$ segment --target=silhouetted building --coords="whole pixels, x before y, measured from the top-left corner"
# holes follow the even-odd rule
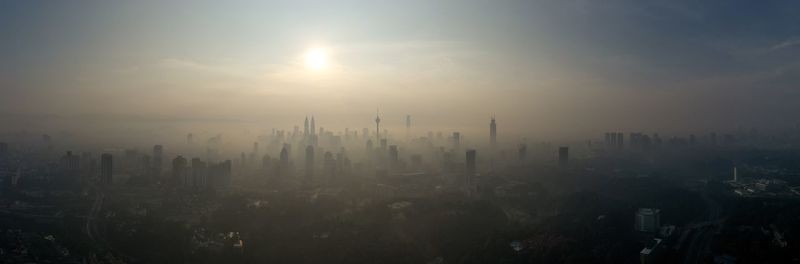
[[[207,164],[198,158],[193,158],[191,163],[192,175],[192,186],[196,188],[203,188],[207,187]]]
[[[399,156],[398,149],[396,145],[393,145],[389,146],[388,154],[389,158],[389,165],[391,170],[395,170],[398,168],[399,162]]]
[[[153,156],[151,164],[152,164],[152,177],[159,179],[162,173],[163,163],[163,149],[162,145],[155,145],[153,148]]]
[[[307,116],[306,115],[304,122],[304,138],[307,138],[309,135],[309,121]]]
[[[381,120],[378,113],[376,113],[375,124],[376,122],[376,134],[377,142],[381,142],[380,129],[380,122]]]
[[[311,184],[313,179],[314,159],[314,150],[313,146],[309,145],[308,145],[305,150],[305,179],[306,183]]]
[[[520,144],[518,150],[518,160],[521,161],[525,161],[527,158],[527,145],[525,144]]]
[[[497,145],[497,134],[495,118],[493,117],[492,116],[490,123],[490,144],[492,148],[492,149],[496,149]]]
[[[408,139],[410,131],[411,123],[411,117],[412,116],[408,115],[406,117],[406,138]]]
[[[278,169],[278,176],[280,177],[284,177],[288,176],[289,164],[289,153],[288,146],[289,145],[285,144],[284,145],[280,152],[279,162]],[[312,119],[313,121],[313,116]]]
[[[80,157],[76,155],[73,155],[71,151],[67,151],[65,155],[61,157],[60,172],[61,170],[60,176],[56,181],[57,184],[62,185],[75,186],[80,183]]]
[[[100,165],[101,171],[101,182],[105,184],[111,184],[112,182],[113,164],[113,159],[111,154],[105,153],[101,155],[101,167]]]
[[[325,152],[324,156],[323,169],[325,176],[328,180],[329,183],[334,183],[336,180],[336,162],[331,152]]]
[[[232,163],[230,160],[226,160],[226,161],[211,165],[208,167],[207,180],[211,188],[216,189],[222,189],[226,188],[230,185],[231,179]]]
[[[561,146],[563,147],[559,147],[558,152],[558,157],[559,163],[561,166],[565,166],[568,165],[569,159],[569,148],[565,146]]]
[[[652,233],[657,232],[660,228],[660,210],[651,208],[639,208],[635,215],[635,230],[641,232],[647,232]]]
[[[172,183],[178,185],[191,186],[191,181],[188,174],[187,169],[188,161],[180,155],[173,159],[172,164]]]
[[[468,184],[472,182],[472,178],[475,176],[476,172],[476,150],[472,149],[470,149],[466,151],[466,183]]]
[[[5,142],[0,142],[0,158],[5,157],[8,155],[8,144]]]
[[[459,150],[460,148],[461,135],[460,132],[455,132],[452,134],[453,140],[453,149],[455,150]]]
[[[374,150],[373,148],[373,144],[372,140],[367,140],[366,145],[365,154],[367,158],[368,159],[372,158]]]
[[[718,142],[717,141],[717,134],[715,132],[711,132],[713,133],[710,133],[710,139],[709,141],[711,146],[717,146]]]
[[[312,136],[314,136],[316,132],[315,119],[313,115],[312,115],[309,132],[310,132]]]

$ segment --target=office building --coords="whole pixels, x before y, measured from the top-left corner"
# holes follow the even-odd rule
[[[641,232],[645,232],[652,233],[657,232],[660,228],[660,209],[648,208],[639,208],[635,215],[635,230]]]
[[[313,146],[309,145],[308,145],[305,150],[305,179],[306,183],[311,183],[313,179],[314,161],[314,150]]]
[[[494,117],[492,117],[490,123],[490,144],[493,150],[496,150],[497,144],[497,135],[496,122]]]
[[[172,164],[172,177],[171,179],[172,183],[176,185],[191,186],[191,181],[189,175],[187,171],[188,161],[180,155],[173,159]]]
[[[101,174],[100,172],[101,178],[101,182],[105,184],[111,184],[112,182],[113,164],[113,159],[111,154],[105,153],[101,155]]]
[[[563,147],[559,147],[558,152],[558,157],[559,165],[563,166],[567,166],[569,161],[569,148],[565,146],[561,146]]]

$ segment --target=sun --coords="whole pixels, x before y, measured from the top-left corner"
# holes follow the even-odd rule
[[[304,56],[305,64],[308,68],[315,70],[322,70],[327,68],[329,58],[327,50],[323,48],[312,48],[307,51]]]

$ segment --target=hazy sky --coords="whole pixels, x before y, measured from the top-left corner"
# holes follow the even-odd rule
[[[336,129],[370,127],[378,106],[388,127],[403,126],[405,114],[411,114],[420,134],[430,129],[487,132],[489,116],[496,115],[501,133],[545,138],[559,136],[588,136],[607,130],[655,132],[697,132],[746,126],[772,127],[796,125],[800,111],[800,2],[796,1],[447,1],[0,1],[0,119],[3,131],[58,131],[157,134],[169,131],[245,129],[256,132],[300,125],[305,115],[316,115],[320,126]],[[326,50],[328,66],[316,71],[304,64],[304,54],[314,47]]]

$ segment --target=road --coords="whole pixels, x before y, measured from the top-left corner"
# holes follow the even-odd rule
[[[98,243],[97,236],[96,216],[100,213],[105,197],[104,193],[98,192],[95,197],[95,199],[87,214],[86,220],[86,224],[85,229],[90,240],[95,243]]]

